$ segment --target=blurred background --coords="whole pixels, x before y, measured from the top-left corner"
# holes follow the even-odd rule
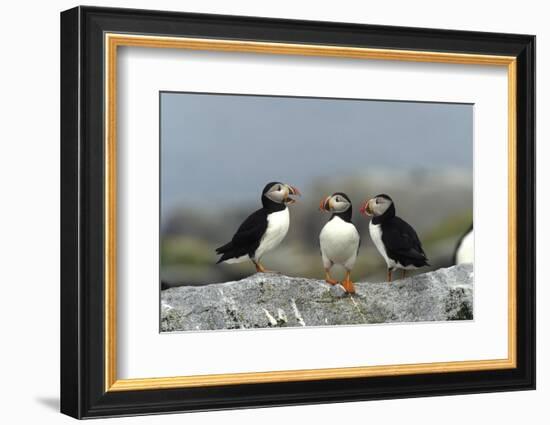
[[[473,182],[473,107],[469,104],[409,102],[161,92],[161,169],[160,242],[162,287],[207,284],[239,279],[256,272],[251,263],[216,265],[215,248],[229,241],[241,222],[259,207],[262,187],[269,181],[281,181],[298,187],[303,194],[299,202],[290,207],[291,222],[287,237],[278,248],[267,254],[262,261],[266,267],[292,275],[316,278],[324,277],[318,244],[318,233],[331,215],[317,211],[320,199],[337,191],[346,192],[352,200],[354,209],[353,220],[362,238],[360,252],[352,276],[354,280],[385,281],[385,263],[370,240],[367,219],[358,213],[361,202],[380,193],[388,193],[394,200],[398,214],[417,230],[433,269],[450,266],[455,245],[472,222]],[[335,268],[335,277],[343,274]]]

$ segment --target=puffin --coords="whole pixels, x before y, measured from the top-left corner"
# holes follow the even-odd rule
[[[461,237],[456,246],[453,257],[453,263],[457,265],[465,263],[474,263],[474,236],[473,223],[468,229]]]
[[[359,233],[354,225],[351,221],[352,215],[352,203],[349,197],[345,193],[337,192],[330,196],[323,198],[320,203],[320,210],[332,213],[331,217],[321,230],[319,237],[321,255],[325,273],[325,278],[326,282],[332,285],[340,283],[331,277],[330,271],[334,264],[342,265],[345,269],[345,277],[341,284],[346,291],[351,294],[355,293],[355,288],[350,276],[356,260],[360,244],[360,237]]]
[[[287,206],[297,201],[292,196],[301,196],[299,190],[293,186],[278,182],[270,182],[264,187],[261,197],[262,207],[248,216],[240,226],[230,241],[224,245],[216,248],[216,253],[221,256],[216,263],[238,263],[251,260],[257,271],[262,273],[269,272],[261,263],[261,259],[265,254],[278,246],[286,236],[289,228],[289,211]]]
[[[402,278],[406,277],[406,270],[416,269],[424,266],[428,266],[428,260],[422,246],[418,236],[413,227],[403,220],[396,216],[396,210],[395,205],[391,197],[385,194],[381,194],[363,203],[360,212],[361,214],[372,217],[369,226],[369,232],[372,240],[379,252],[385,260],[387,265],[387,281],[392,282],[392,272],[398,269],[402,269]]]

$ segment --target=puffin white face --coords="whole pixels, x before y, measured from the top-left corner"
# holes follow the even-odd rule
[[[361,207],[360,212],[365,215],[372,216],[380,216],[384,214],[392,204],[393,202],[388,196],[384,195],[379,195],[369,200]]]
[[[297,201],[290,196],[295,195],[300,196],[300,192],[294,187],[286,184],[280,183],[274,183],[264,194],[267,198],[277,203],[291,204]]]
[[[328,197],[322,198],[320,205],[320,210],[336,213],[341,213],[347,211],[351,206],[351,202],[346,197],[339,193],[336,193]]]

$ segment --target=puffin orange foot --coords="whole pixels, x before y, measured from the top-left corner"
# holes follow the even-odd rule
[[[342,284],[345,290],[350,294],[354,294],[356,293],[354,285],[352,281],[350,280],[346,281],[343,281]]]
[[[257,272],[260,273],[265,273],[270,272],[266,269],[265,269],[263,265],[258,262],[254,262],[255,267]]]
[[[344,281],[342,283],[343,286],[347,293],[348,292],[350,294],[355,294],[355,288],[350,276],[350,272],[348,271],[347,270]]]
[[[328,284],[333,285],[335,285],[339,283],[337,280],[333,279],[330,273],[330,268],[325,268],[325,280]]]

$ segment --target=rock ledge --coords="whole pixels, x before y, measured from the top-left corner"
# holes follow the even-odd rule
[[[165,332],[176,331],[261,328],[366,324],[372,323],[464,320],[473,319],[473,266],[465,264],[418,275],[389,283],[360,282],[355,284],[357,293],[352,296],[345,293],[341,287],[328,285],[324,281],[276,274],[255,274],[239,281],[199,286],[182,286],[161,291],[161,330]]]

